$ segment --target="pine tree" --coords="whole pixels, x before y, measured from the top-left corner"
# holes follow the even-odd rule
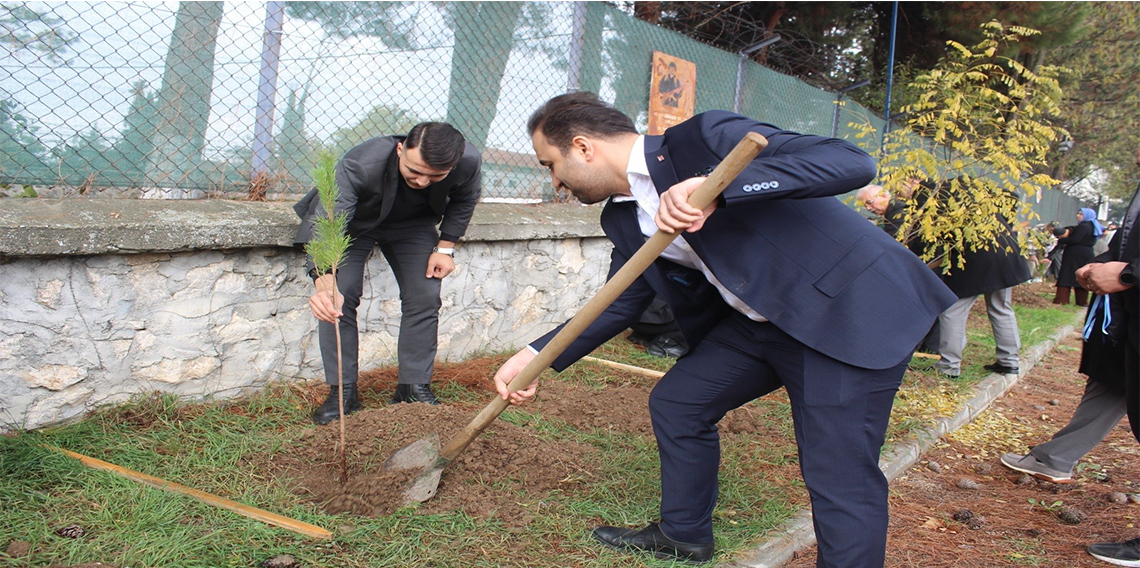
[[[335,305],[340,305],[339,292],[336,282],[337,268],[343,261],[351,240],[346,231],[347,225],[347,214],[337,213],[335,208],[339,192],[335,179],[336,156],[328,152],[323,152],[318,159],[318,163],[312,174],[325,215],[314,219],[313,236],[305,246],[305,251],[311,258],[319,275],[331,274],[333,299]],[[343,371],[339,322],[334,322],[336,342],[339,410],[340,445],[338,450],[341,464],[341,482],[347,481],[347,464],[345,450],[345,425]]]

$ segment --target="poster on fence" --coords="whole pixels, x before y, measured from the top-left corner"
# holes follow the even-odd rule
[[[654,50],[652,58],[652,75],[649,106],[648,135],[660,135],[668,128],[692,117],[694,109],[696,70],[694,63]]]

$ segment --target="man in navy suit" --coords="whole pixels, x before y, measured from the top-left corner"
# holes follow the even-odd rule
[[[611,277],[656,230],[684,232],[551,366],[560,371],[634,323],[656,294],[668,303],[692,349],[656,385],[648,403],[661,458],[661,521],[640,530],[598,526],[593,535],[608,546],[699,562],[711,560],[713,549],[712,515],[718,493],[719,442],[717,423],[726,412],[784,386],[789,394],[804,478],[812,500],[820,566],[882,566],[887,528],[887,482],[877,465],[893,399],[914,347],[954,297],[917,257],[833,196],[867,185],[877,173],[870,156],[842,140],[796,134],[722,110],[703,113],[656,136],[638,136],[631,120],[590,93],[574,93],[552,98],[533,114],[528,124],[537,158],[551,173],[553,184],[588,204],[608,200],[600,222],[613,244]],[[770,144],[726,189],[719,199],[702,212],[688,205],[687,197],[750,130],[766,136]],[[511,394],[505,386],[553,336],[553,331],[513,356],[496,372],[495,385],[503,398],[520,405],[536,393],[536,384]]]

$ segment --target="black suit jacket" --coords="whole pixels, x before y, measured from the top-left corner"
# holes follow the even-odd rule
[[[1032,276],[1025,258],[1021,254],[1017,238],[1009,222],[999,217],[1003,230],[989,249],[967,250],[961,252],[964,263],[963,268],[957,268],[956,255],[952,255],[950,267],[942,277],[943,282],[960,298],[968,298],[1014,286],[1029,281]]]
[[[1126,212],[1123,225],[1114,234],[1107,251],[1094,258],[1092,262],[1122,261],[1130,265],[1134,274],[1140,274],[1140,187],[1131,199],[1129,206]],[[1112,296],[1120,301],[1127,316],[1128,341],[1140,352],[1140,286],[1134,286]]]
[[[870,183],[877,169],[872,158],[846,141],[785,131],[729,112],[711,110],[667,130],[663,136],[646,136],[646,160],[657,192],[717,165],[748,132],[757,132],[769,139],[769,146],[724,190],[721,203],[700,231],[682,236],[727,289],[793,338],[830,357],[858,367],[877,369],[892,367],[908,357],[939,314],[957,299],[922,261],[887,234],[834,197]],[[702,273],[659,258],[551,365],[559,371],[634,323],[656,293],[669,304],[686,339],[694,346],[730,309]],[[611,277],[645,241],[637,223],[635,202],[606,204],[600,223],[614,245],[610,269]],[[536,348],[544,347],[555,331],[531,344]]]
[[[399,176],[395,145],[404,140],[405,136],[384,136],[370,139],[349,150],[336,166],[335,175],[339,191],[336,212],[348,214],[348,235],[363,234],[381,225],[391,210]],[[447,177],[427,187],[429,206],[442,220],[440,226],[440,233],[458,238],[464,235],[481,192],[481,158],[474,146],[467,143],[463,157]],[[312,236],[312,223],[317,216],[326,214],[314,188],[293,207],[302,220],[294,241],[295,245],[307,243]]]

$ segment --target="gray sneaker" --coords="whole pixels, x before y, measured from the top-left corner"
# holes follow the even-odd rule
[[[1072,477],[1071,472],[1064,472],[1050,468],[1042,463],[1030,454],[1028,455],[1021,455],[1010,453],[1006,453],[1000,459],[1001,463],[1007,467],[1016,471],[1028,474],[1037,478],[1055,483],[1062,484],[1072,483]]]

